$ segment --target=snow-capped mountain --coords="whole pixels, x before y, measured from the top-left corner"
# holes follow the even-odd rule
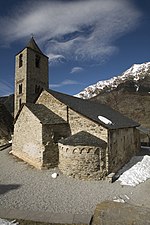
[[[139,64],[135,64],[130,68],[120,75],[107,80],[97,82],[96,84],[91,85],[83,90],[83,91],[76,95],[75,96],[77,97],[86,99],[91,98],[101,93],[105,92],[109,92],[113,90],[120,88],[118,87],[123,87],[123,85],[129,86],[129,85],[137,92],[144,90],[145,88],[145,91],[150,92],[150,62],[145,62],[147,63]],[[144,85],[144,89],[143,90],[143,85]]]

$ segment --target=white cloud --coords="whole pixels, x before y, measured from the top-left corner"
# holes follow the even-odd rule
[[[13,93],[13,85],[6,81],[2,81],[4,80],[0,81],[0,94],[1,96],[5,96],[9,95]]]
[[[7,41],[8,42],[12,42],[20,39],[29,37],[30,34],[33,33],[42,46],[46,48],[46,53],[58,56],[60,55],[67,60],[88,61],[92,60],[98,62],[108,57],[115,52],[118,48],[114,45],[114,41],[131,30],[135,27],[140,17],[139,11],[128,1],[120,0],[94,0],[70,1],[50,1],[43,0],[39,1],[30,1],[27,3],[18,7],[10,17],[0,17],[0,38],[1,42]],[[56,59],[54,56],[54,62]]]
[[[72,68],[70,73],[74,74],[72,73],[78,73],[83,71],[84,69],[81,67],[74,67]]]
[[[76,81],[67,79],[57,84],[51,84],[50,83],[49,88],[55,88],[64,86],[69,85],[73,85],[80,84]]]
[[[49,59],[49,63],[51,64],[55,64],[64,62],[65,61],[65,57],[63,55],[49,54],[47,55]]]

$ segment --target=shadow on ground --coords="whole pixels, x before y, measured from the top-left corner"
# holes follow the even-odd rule
[[[2,185],[0,183],[0,195],[2,195],[12,190],[17,189],[21,187],[22,186],[18,184],[14,184]]]
[[[141,146],[141,149],[138,154],[139,156],[150,155],[150,145],[149,147],[147,146]]]

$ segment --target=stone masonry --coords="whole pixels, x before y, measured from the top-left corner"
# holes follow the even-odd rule
[[[24,111],[21,112],[14,127],[14,132],[12,146],[12,153],[16,156],[33,165],[38,168],[42,167],[43,164],[42,159],[42,152],[44,151],[44,147],[42,143],[42,134],[41,129],[42,131],[42,125],[34,115],[30,113],[29,109],[26,107],[24,107]],[[35,130],[33,131],[33,126]],[[32,123],[29,122],[32,120]]]
[[[65,174],[76,178],[89,180],[92,179],[99,180],[106,176],[106,157],[105,150],[106,152],[107,143],[104,141],[86,132],[82,131],[68,138],[60,140],[58,144],[59,150],[59,167],[61,171]]]
[[[114,173],[118,171],[121,167],[123,167],[125,163],[126,163],[130,160],[132,156],[137,154],[140,148],[140,138],[138,130],[135,128],[123,128],[125,129],[109,130],[108,134],[109,144],[108,149],[108,153],[107,160],[108,158],[107,165],[108,173],[114,172]]]
[[[39,97],[36,103],[45,105],[48,108],[56,114],[62,117],[65,121],[69,123],[72,135],[77,133],[78,132],[82,131],[86,131],[92,134],[97,137],[101,138],[102,140],[107,141],[107,129],[92,121],[78,113],[71,109],[61,102],[55,98],[49,93],[45,90],[44,90]]]
[[[64,120],[53,113],[50,110],[46,111],[47,114],[41,122],[39,118],[42,114],[43,117],[43,107],[45,111],[45,107],[41,105],[38,105],[38,111],[40,112],[35,114],[29,110],[31,109],[34,111],[37,107],[37,105],[32,105],[32,108],[30,105],[30,109],[26,106],[24,106],[15,124],[14,129],[14,133],[12,147],[12,153],[16,156],[22,159],[32,165],[40,169],[44,167],[51,168],[58,166],[59,156],[58,146],[57,143],[61,136],[65,138],[70,135],[70,129],[68,125]]]

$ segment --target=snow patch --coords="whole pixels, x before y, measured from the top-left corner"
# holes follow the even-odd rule
[[[123,196],[117,196],[113,198],[114,203],[115,202],[125,203],[130,199],[126,194],[122,197]]]
[[[17,223],[16,220],[10,221],[9,221],[5,219],[5,220],[0,218],[0,225],[19,225],[18,221]]]
[[[135,85],[136,89],[136,92],[140,91],[139,90],[139,86],[137,85]]]
[[[129,163],[124,166],[120,171],[119,173],[122,173],[120,172],[124,171],[120,177],[119,177],[118,181],[121,181],[121,185],[124,185],[135,186],[141,183],[146,181],[146,180],[150,178],[150,156],[148,155],[144,155],[146,156],[136,156],[132,157],[132,158]]]
[[[130,199],[129,196],[125,195],[126,199],[129,200]]]
[[[112,121],[103,116],[98,116],[98,119],[104,123],[107,124],[112,125],[114,123]]]
[[[120,198],[112,200],[115,202],[125,203],[125,200]]]
[[[150,70],[150,62],[145,62],[147,63],[139,64],[135,64],[133,65],[128,69],[120,75],[116,77],[111,78],[107,80],[99,81],[96,83],[87,87],[82,91],[74,96],[79,98],[88,99],[93,97],[100,93],[100,92],[104,90],[109,91],[114,90],[118,85],[123,83],[130,79],[138,83],[138,81],[144,79],[146,75],[145,73]],[[138,90],[138,86],[136,90],[137,92]]]

